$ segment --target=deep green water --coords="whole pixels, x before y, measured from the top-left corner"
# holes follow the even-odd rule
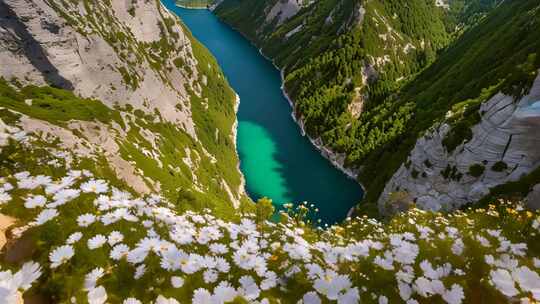
[[[265,196],[271,198],[277,206],[290,202],[296,203],[305,201],[315,204],[320,210],[318,217],[326,223],[333,223],[344,219],[349,209],[359,202],[363,194],[361,187],[332,166],[311,144],[307,138],[302,136],[300,129],[291,116],[291,108],[281,91],[281,80],[279,71],[267,60],[242,36],[221,21],[208,10],[192,10],[176,7],[173,0],[161,0],[167,7],[181,17],[197,39],[203,43],[216,57],[230,84],[238,94],[241,100],[238,115],[238,150],[241,162],[241,169],[246,179],[246,189],[254,201]]]

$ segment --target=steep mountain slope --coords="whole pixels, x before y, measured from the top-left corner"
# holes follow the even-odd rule
[[[271,202],[263,199],[256,206],[243,196],[234,143],[234,95],[212,57],[185,30],[180,21],[153,0],[68,1],[58,0],[0,0],[0,247],[0,303],[178,304],[241,303],[450,303],[495,303],[540,301],[540,212],[530,212],[519,202],[499,202],[482,208],[443,214],[413,208],[385,222],[366,217],[350,218],[341,224],[324,229],[315,227],[308,216],[316,211],[303,204],[280,214],[276,222]],[[523,122],[536,114],[537,83],[530,92],[516,90],[533,85],[537,58],[530,54],[514,75],[480,96],[500,90],[504,92],[483,105],[487,112],[511,100],[511,95],[524,96],[520,103],[511,103],[496,115],[483,114],[481,126],[495,118],[511,116],[510,122]],[[468,124],[470,111],[481,101],[470,100],[451,111],[447,125]],[[531,50],[522,47],[503,49],[514,54],[516,62]],[[441,77],[441,83],[423,83],[444,88],[458,79]],[[448,67],[445,63],[431,66],[423,78]],[[520,35],[515,47],[530,43]],[[497,70],[498,64],[484,66],[487,71]],[[531,184],[536,174],[519,184]],[[400,98],[416,92],[404,90]],[[518,154],[512,144],[507,153]],[[479,134],[474,127],[471,143]],[[456,135],[445,144],[452,147]],[[497,39],[510,39],[498,32]],[[486,73],[478,68],[469,73]],[[520,142],[531,138],[516,136]],[[453,151],[460,151],[459,141]]]
[[[375,212],[375,202],[387,200],[389,193],[405,189],[407,185],[398,182],[388,187],[384,197],[379,198],[387,183],[401,165],[408,164],[406,156],[427,129],[445,120],[446,113],[456,104],[460,104],[462,112],[468,103],[470,107],[465,119],[461,114],[453,119],[455,128],[445,142],[457,145],[470,136],[469,128],[481,121],[474,115],[482,102],[486,101],[501,89],[510,95],[518,97],[512,87],[525,90],[530,88],[539,67],[535,54],[538,49],[538,33],[531,28],[538,24],[538,4],[534,1],[511,2],[507,1],[408,1],[406,5],[399,1],[322,1],[298,3],[297,9],[283,14],[286,18],[276,17],[269,13],[277,7],[287,8],[286,1],[270,1],[262,2],[226,0],[215,10],[218,15],[254,40],[285,72],[285,85],[288,94],[293,101],[296,115],[308,134],[329,151],[329,156],[339,167],[344,166],[359,173],[359,179],[368,190],[363,208]],[[514,180],[538,166],[523,159],[524,170],[510,179]],[[426,194],[412,190],[413,194],[406,199],[416,201]],[[464,175],[471,164],[462,164],[460,169]],[[414,176],[428,174],[413,168]],[[464,201],[474,201],[478,196],[466,197]],[[440,207],[445,204],[432,202],[431,206]],[[504,183],[507,179],[499,178],[495,184]],[[528,151],[535,160],[536,150]],[[425,183],[431,183],[431,179],[425,175]],[[471,103],[463,102],[469,99],[476,99]],[[491,182],[487,182],[488,188],[495,185]],[[461,186],[460,191],[469,191]],[[482,88],[488,90],[481,95]],[[482,161],[492,159],[486,156]],[[485,194],[486,186],[480,192]]]
[[[78,1],[20,1],[1,1],[0,6],[0,76],[0,105],[3,109],[1,119],[24,132],[37,135],[41,145],[64,156],[68,166],[73,162],[115,178],[140,195],[160,191],[169,199],[186,209],[218,208],[225,213],[231,213],[231,204],[238,208],[242,201],[249,202],[244,193],[235,147],[234,132],[236,98],[216,63],[209,53],[193,39],[176,17],[172,15],[157,1]],[[12,150],[2,150],[2,168],[17,168],[19,154]]]
[[[533,1],[504,3],[477,26],[468,31],[447,50],[431,67],[421,74],[403,90],[400,97],[392,101],[395,105],[414,100],[416,109],[415,116],[401,139],[394,142],[390,150],[397,152],[390,159],[409,165],[403,157],[414,143],[405,139],[422,137],[429,127],[438,128],[440,124],[447,124],[452,127],[442,140],[442,145],[437,149],[442,157],[450,162],[443,168],[428,168],[431,163],[429,157],[421,161],[426,163],[410,169],[411,179],[430,179],[430,185],[438,185],[436,174],[443,177],[446,185],[453,180],[460,184],[458,192],[476,192],[471,195],[451,194],[453,198],[461,196],[460,202],[473,202],[489,192],[489,188],[509,180],[516,181],[538,167],[537,138],[532,131],[538,122],[538,115],[525,109],[534,104],[537,94],[533,82],[537,76],[540,65],[537,54],[540,48],[538,32],[530,30],[540,24],[539,5]],[[430,197],[431,186],[416,194],[413,198]],[[449,207],[446,203],[449,199],[445,198],[438,202],[430,201],[436,208]],[[528,111],[527,118],[521,117],[523,111]],[[371,172],[380,172],[380,168],[373,167]],[[446,192],[442,190],[437,194],[433,192],[434,197]],[[389,165],[382,169],[396,170]],[[427,167],[433,174],[424,173]]]

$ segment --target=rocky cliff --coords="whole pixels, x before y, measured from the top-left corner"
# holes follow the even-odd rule
[[[3,80],[3,94],[0,98],[0,106],[19,117],[13,125],[25,132],[38,135],[42,140],[56,144],[57,149],[73,154],[74,158],[103,159],[119,179],[141,194],[164,190],[172,198],[192,204],[209,196],[227,206],[231,201],[236,208],[245,197],[241,183],[241,176],[237,168],[238,160],[234,149],[233,126],[235,119],[235,97],[214,60],[203,47],[197,44],[183,26],[178,18],[169,12],[156,0],[122,1],[104,1],[9,0],[0,2],[0,75]],[[70,107],[85,107],[93,111],[91,103],[116,118],[83,117],[77,113],[69,113]],[[65,99],[76,100],[79,104],[62,103]]]
[[[451,152],[442,143],[452,128],[445,123],[434,127],[418,140],[407,161],[391,178],[379,200],[379,204],[381,211],[391,206],[386,205],[392,193],[405,192],[420,208],[438,211],[455,209],[469,203],[477,202],[489,193],[491,188],[513,181],[517,181],[540,166],[540,138],[537,131],[540,126],[540,77],[537,77],[528,95],[517,99],[499,92],[482,104],[478,111],[482,118],[479,124],[472,127],[472,138],[462,143]],[[529,200],[537,204],[536,199],[531,196]],[[454,114],[449,112],[447,118]]]

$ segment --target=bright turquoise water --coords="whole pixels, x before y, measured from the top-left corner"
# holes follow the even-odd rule
[[[237,145],[241,162],[241,169],[246,179],[246,189],[254,201],[263,196],[271,198],[277,206],[287,202],[300,202],[307,201],[316,205],[320,211],[318,216],[326,223],[333,223],[344,219],[349,209],[360,201],[363,194],[361,187],[332,166],[311,144],[307,138],[302,136],[299,128],[291,116],[291,108],[281,92],[280,72],[267,60],[245,38],[225,24],[219,21],[217,17],[207,10],[192,10],[176,7],[173,0],[161,0],[167,7],[179,15],[195,36],[200,41],[212,52],[221,66],[230,84],[238,94],[241,100],[238,115],[239,124]]]

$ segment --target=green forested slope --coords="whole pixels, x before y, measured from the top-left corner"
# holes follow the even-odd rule
[[[384,102],[394,113],[414,106],[414,114],[406,126],[405,131],[388,144],[379,147],[363,162],[366,166],[365,171],[366,176],[376,176],[376,180],[365,178],[366,184],[373,185],[374,193],[367,199],[376,199],[374,195],[384,187],[384,182],[405,160],[408,152],[414,144],[417,137],[437,121],[444,121],[446,113],[459,103],[464,107],[464,102],[473,105],[460,117],[450,122],[454,127],[448,138],[447,149],[454,145],[451,141],[460,143],[469,136],[471,126],[478,122],[478,108],[481,102],[485,101],[499,90],[517,97],[524,94],[531,85],[540,67],[540,61],[537,55],[540,49],[540,32],[532,30],[540,25],[540,4],[535,1],[505,2],[478,25],[466,32],[442,54],[438,60],[401,90],[398,96],[389,98]],[[380,160],[385,166],[373,166],[374,159]]]
[[[494,94],[498,88],[518,95],[513,86],[524,89],[533,78],[539,63],[535,54],[539,48],[538,23],[538,1],[450,1],[448,10],[436,6],[434,1],[408,1],[405,6],[402,1],[330,1],[321,1],[304,8],[292,18],[271,30],[245,33],[262,46],[264,52],[276,60],[277,64],[285,68],[287,91],[294,101],[298,117],[302,118],[308,133],[313,137],[321,137],[326,145],[335,151],[347,154],[346,165],[363,169],[359,178],[368,190],[367,202],[376,200],[385,183],[402,163],[419,136],[436,121],[444,119],[444,115],[454,104],[479,97],[483,88]],[[239,19],[249,7],[251,16],[262,13],[258,9],[265,6],[259,3],[255,7],[252,1],[228,0],[217,11],[218,15],[241,31],[245,28],[271,28],[276,25],[260,26],[261,19],[253,18]],[[462,120],[452,122],[459,126],[447,141],[450,146],[461,141],[477,118],[467,115]],[[361,5],[364,12],[361,24],[349,23]],[[302,29],[287,40],[283,36],[299,24],[303,24]],[[360,103],[361,114],[350,112],[351,102]],[[336,17],[332,23],[324,22],[331,12]]]

